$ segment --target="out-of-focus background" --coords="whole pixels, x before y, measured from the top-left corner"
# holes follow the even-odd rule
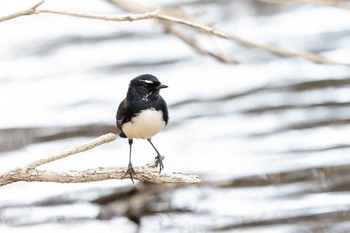
[[[88,141],[106,133],[115,132],[115,112],[120,101],[124,98],[130,79],[144,73],[152,73],[170,87],[161,93],[169,104],[170,124],[152,140],[164,156],[165,172],[184,172],[201,175],[202,183],[197,185],[155,185],[113,180],[80,184],[32,183],[20,182],[0,187],[0,231],[5,233],[32,232],[154,232],[350,232],[350,69],[348,65],[319,64],[300,57],[279,56],[258,48],[249,48],[233,41],[225,40],[182,26],[151,20],[128,22],[111,22],[48,14],[38,14],[0,22],[0,171],[2,172]],[[350,63],[350,13],[348,1],[315,1],[309,5],[298,1],[282,4],[256,0],[202,0],[138,1],[136,5],[126,1],[83,0],[69,1],[47,0],[40,8],[112,15],[119,15],[145,7],[159,9],[259,44],[274,45],[296,53],[313,52],[337,63]],[[113,142],[41,167],[45,169],[61,171],[101,167],[126,166],[128,159],[128,142],[119,138]],[[133,162],[135,166],[149,162],[156,156],[147,141],[137,140],[133,148]],[[0,15],[4,16],[29,7],[37,1],[0,0]],[[321,6],[333,2],[336,6]]]

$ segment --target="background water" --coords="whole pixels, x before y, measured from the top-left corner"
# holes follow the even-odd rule
[[[4,171],[69,148],[115,130],[115,114],[118,104],[125,96],[129,81],[141,73],[152,73],[170,87],[161,93],[169,104],[170,124],[152,140],[164,156],[165,172],[177,171],[200,175],[203,182],[198,185],[155,185],[112,180],[85,184],[15,183],[0,188],[0,232],[81,232],[89,230],[103,232],[342,232],[350,232],[349,154],[350,148],[350,70],[348,66],[316,64],[301,58],[286,58],[199,33],[181,26],[175,27],[188,35],[194,36],[198,44],[212,51],[229,55],[241,62],[237,65],[221,63],[211,57],[200,55],[173,35],[165,32],[161,24],[150,20],[131,22],[109,22],[56,15],[43,14],[23,17],[0,23],[0,171]],[[339,62],[350,63],[350,10],[310,5],[272,5],[253,0],[209,1],[175,1],[138,1],[157,8],[178,7],[191,14],[197,15],[196,21],[259,43],[276,44],[294,51],[312,51]],[[128,159],[128,142],[119,138],[113,142],[41,167],[53,170],[77,170],[95,167],[126,166]],[[45,1],[43,8],[107,14],[125,14],[111,2],[99,0],[83,1]],[[133,165],[141,165],[152,160],[155,153],[146,141],[136,140],[133,149]],[[32,5],[35,1],[1,1],[0,14],[5,15]]]

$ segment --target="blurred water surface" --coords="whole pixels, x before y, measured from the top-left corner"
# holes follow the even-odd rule
[[[142,73],[152,73],[170,87],[161,93],[169,104],[170,120],[169,126],[152,140],[165,157],[165,172],[177,171],[200,175],[203,181],[200,185],[160,185],[143,184],[131,185],[131,181],[108,181],[84,184],[18,183],[0,187],[0,232],[80,232],[91,230],[104,232],[350,232],[350,204],[349,182],[350,168],[350,70],[347,66],[316,64],[301,58],[286,58],[205,35],[196,34],[197,43],[206,48],[231,56],[242,63],[235,65],[221,63],[212,58],[201,55],[169,33],[165,33],[161,25],[151,20],[131,22],[110,22],[55,15],[43,14],[24,17],[0,23],[1,42],[0,49],[0,171],[4,171],[77,145],[108,132],[115,132],[115,112],[120,101],[124,98],[130,79]],[[271,5],[254,0],[210,1],[175,1],[138,1],[157,7],[178,7],[198,17],[197,21],[260,43],[273,43],[292,50],[316,52],[336,61],[350,63],[350,12],[342,9],[304,5]],[[107,166],[126,166],[128,159],[128,143],[121,138],[113,142],[83,153],[43,166],[43,169],[61,170],[74,170]],[[46,8],[105,14],[125,14],[109,1],[46,1],[42,7]],[[146,164],[154,157],[153,150],[147,142],[138,140],[133,148],[134,165]],[[5,15],[32,5],[34,2],[0,1],[0,14]],[[196,35],[190,30],[183,30],[190,35]]]

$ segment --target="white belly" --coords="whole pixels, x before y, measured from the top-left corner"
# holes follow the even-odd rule
[[[131,122],[125,123],[122,127],[122,129],[125,134],[129,139],[136,138],[149,139],[151,138],[161,130],[165,125],[165,123],[163,119],[163,115],[162,111],[157,111],[154,109],[147,109],[149,110],[144,110],[134,118]]]

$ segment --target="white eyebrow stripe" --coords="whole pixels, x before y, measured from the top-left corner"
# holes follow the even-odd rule
[[[149,84],[153,83],[153,81],[147,80],[141,80],[143,79],[139,80],[142,81],[146,83],[150,83]]]

